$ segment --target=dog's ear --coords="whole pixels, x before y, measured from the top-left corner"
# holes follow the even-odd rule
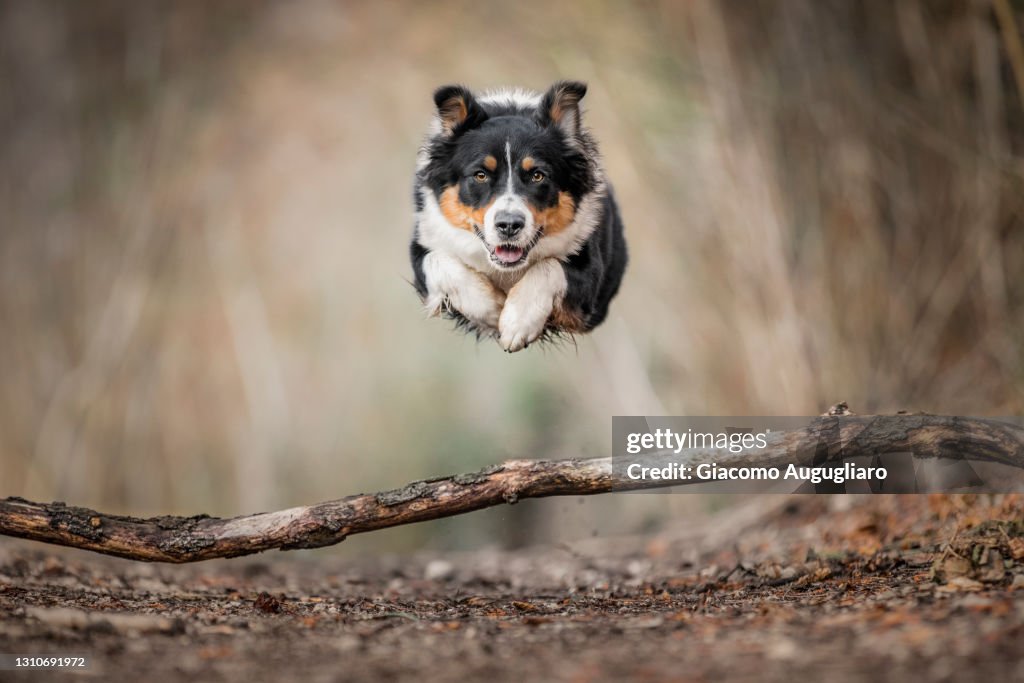
[[[571,139],[576,138],[581,130],[581,111],[579,103],[587,91],[587,84],[576,81],[559,81],[552,86],[542,98],[538,113],[540,125],[550,125],[557,126]]]
[[[433,95],[442,132],[446,136],[452,136],[480,125],[487,117],[485,112],[468,89],[458,85],[447,85],[437,89]]]

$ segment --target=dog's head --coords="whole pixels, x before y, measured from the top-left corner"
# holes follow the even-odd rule
[[[487,251],[492,264],[500,270],[514,270],[527,264],[530,252],[541,240],[559,235],[573,224],[582,198],[594,189],[596,164],[594,148],[581,125],[580,101],[587,91],[583,82],[558,82],[542,95],[500,95],[476,97],[462,86],[444,86],[433,95],[437,110],[436,130],[429,147],[429,160],[423,174],[446,220],[456,229],[473,232]]]

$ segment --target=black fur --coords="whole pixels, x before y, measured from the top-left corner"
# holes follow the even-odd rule
[[[571,310],[580,311],[588,331],[603,322],[607,315],[609,304],[618,291],[628,258],[621,219],[610,188],[605,198],[603,219],[599,223],[591,236],[577,253],[570,255],[562,264],[568,283],[568,290],[565,297],[565,305]]]

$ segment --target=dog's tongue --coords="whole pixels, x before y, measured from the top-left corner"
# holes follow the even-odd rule
[[[519,247],[501,245],[495,248],[495,254],[500,261],[504,263],[515,263],[523,256],[523,249]]]

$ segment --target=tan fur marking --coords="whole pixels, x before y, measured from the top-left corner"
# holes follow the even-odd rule
[[[531,208],[536,225],[543,226],[545,236],[551,236],[557,234],[565,229],[573,222],[576,212],[576,206],[568,192],[560,192],[558,205],[542,210]]]
[[[496,170],[498,164],[498,160],[492,155],[488,155],[483,162],[483,166],[488,170],[492,172]]]
[[[564,111],[560,104],[557,98],[552,105],[549,111],[549,115],[552,121],[556,123],[560,122],[564,115]]]
[[[472,232],[475,226],[483,227],[485,215],[490,205],[477,208],[467,206],[458,199],[458,186],[450,186],[445,189],[440,198],[439,205],[442,213],[445,217],[454,227]]]
[[[585,322],[580,312],[566,308],[561,305],[556,305],[549,319],[548,324],[556,328],[560,331],[572,333],[582,333],[587,331]]]
[[[456,95],[445,101],[439,108],[439,116],[445,132],[450,133],[463,122],[468,118],[468,109],[465,101],[461,95]]]
[[[531,157],[528,156],[523,159],[521,163],[523,169],[527,171],[531,170],[535,165],[535,160]]]
[[[578,109],[578,104],[581,98],[576,94],[563,86],[556,92],[549,110],[549,116],[554,123],[559,123],[569,110]]]

